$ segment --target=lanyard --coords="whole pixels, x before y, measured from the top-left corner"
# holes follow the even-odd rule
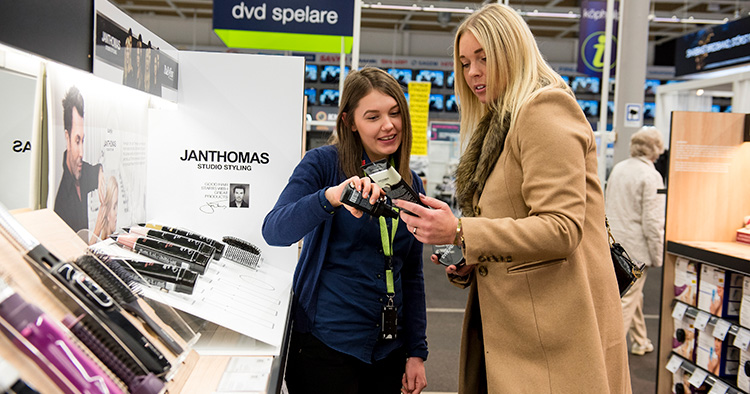
[[[389,298],[389,303],[392,303],[392,299],[395,294],[393,278],[393,265],[392,261],[393,251],[393,240],[395,239],[399,218],[391,219],[391,233],[389,237],[386,219],[380,215],[379,219],[381,240],[383,248],[383,252],[386,257],[387,266],[386,269],[386,278],[387,294]]]

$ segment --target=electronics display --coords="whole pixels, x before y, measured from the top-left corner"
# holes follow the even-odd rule
[[[336,89],[320,89],[319,104],[320,105],[338,106],[339,96],[339,91]]]
[[[408,82],[412,82],[413,78],[413,69],[405,69],[391,68],[386,71],[390,74],[398,81],[400,85],[404,86],[408,86]]]
[[[340,66],[332,65],[323,65],[320,74],[320,82],[325,83],[338,83],[339,81],[341,71]],[[349,66],[345,67],[345,72],[349,72]]]
[[[430,94],[429,99],[429,111],[443,111],[444,109],[444,102],[443,95],[439,94]]]
[[[721,112],[721,106],[715,104],[711,106],[711,112]]]
[[[648,95],[655,95],[656,91],[656,87],[660,85],[661,81],[657,79],[647,79],[645,82],[645,94]]]
[[[572,89],[576,94],[581,93],[589,93],[596,94],[600,92],[600,78],[594,77],[590,77],[576,76],[572,81],[571,85]]]
[[[304,91],[305,96],[307,96],[308,101],[308,105],[316,105],[317,103],[316,99],[317,93],[316,89],[314,88],[306,88]]]
[[[614,113],[614,102],[612,101],[608,101],[607,106],[608,112],[608,116],[612,116]]]
[[[436,70],[418,70],[415,79],[418,82],[430,82],[433,88],[442,88],[444,85],[444,72]]]
[[[561,76],[561,77],[566,84],[569,85],[570,85],[570,77],[568,76]]]
[[[305,82],[316,82],[318,77],[318,66],[316,65],[310,64],[306,64],[305,69]]]
[[[655,103],[651,102],[644,102],[643,113],[643,118],[646,119],[654,119],[656,107],[655,109]]]
[[[594,117],[598,116],[599,111],[598,110],[599,102],[595,100],[577,100],[578,103],[587,117]]]
[[[458,104],[457,97],[454,93],[450,95],[446,95],[445,98],[445,111],[450,112],[458,112]]]
[[[454,87],[455,73],[454,71],[451,71],[449,75],[446,79],[445,87],[448,88],[452,88]]]

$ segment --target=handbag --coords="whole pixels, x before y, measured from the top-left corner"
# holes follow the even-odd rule
[[[620,297],[624,296],[630,288],[642,275],[645,264],[638,264],[637,260],[632,259],[623,247],[617,243],[612,233],[607,219],[605,215],[605,221],[607,229],[609,240],[611,256],[620,293]]]

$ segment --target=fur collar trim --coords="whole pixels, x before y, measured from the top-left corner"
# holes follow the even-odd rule
[[[459,206],[464,216],[474,216],[473,203],[475,195],[480,197],[487,180],[498,160],[503,149],[511,118],[507,116],[501,119],[495,111],[490,111],[482,119],[471,137],[465,153],[461,157],[456,173],[456,195]]]

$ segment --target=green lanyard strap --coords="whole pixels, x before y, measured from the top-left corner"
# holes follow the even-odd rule
[[[383,248],[383,252],[386,257],[386,261],[388,262],[388,266],[386,270],[386,277],[387,293],[389,296],[395,294],[393,278],[393,266],[392,262],[393,248],[393,241],[395,237],[399,220],[397,218],[391,220],[391,233],[389,238],[387,224],[384,217],[380,216],[379,219],[381,240]]]

